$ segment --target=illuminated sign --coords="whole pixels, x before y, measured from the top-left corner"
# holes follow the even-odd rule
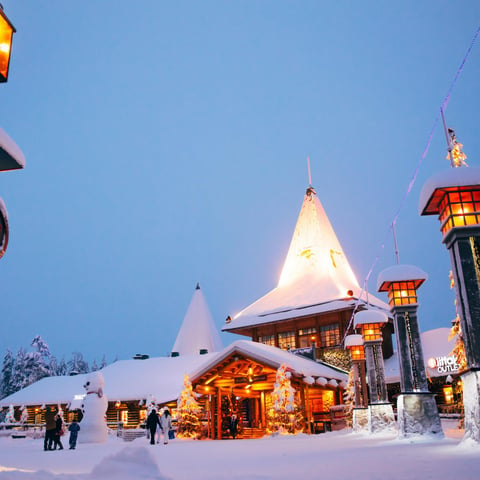
[[[427,363],[428,367],[432,369],[436,369],[438,373],[453,373],[458,371],[460,367],[455,356],[451,355],[452,356],[447,356],[433,357],[429,358]]]

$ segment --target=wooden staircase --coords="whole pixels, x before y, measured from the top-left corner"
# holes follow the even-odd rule
[[[237,438],[246,439],[250,439],[259,438],[263,437],[266,433],[264,429],[263,428],[243,427],[242,428],[241,434],[239,434]]]

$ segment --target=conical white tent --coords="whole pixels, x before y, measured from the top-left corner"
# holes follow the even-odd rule
[[[222,330],[234,330],[239,327],[280,320],[292,316],[292,310],[303,310],[294,314],[297,316],[345,308],[345,302],[353,302],[361,296],[361,289],[327,216],[313,188],[309,187],[306,192],[295,229],[277,287],[237,314],[230,323],[224,326]],[[367,299],[370,304],[388,311],[388,305],[370,294]],[[362,300],[366,300],[366,294],[362,293]]]
[[[172,350],[172,355],[193,355],[203,353],[210,353],[219,351],[223,348],[219,333],[215,326],[214,322],[203,294],[198,283],[173,347]]]

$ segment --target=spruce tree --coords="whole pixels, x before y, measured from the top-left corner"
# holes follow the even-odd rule
[[[3,398],[15,392],[13,381],[14,369],[14,358],[9,348],[6,353],[3,360],[2,371],[2,382],[0,392],[0,398]]]

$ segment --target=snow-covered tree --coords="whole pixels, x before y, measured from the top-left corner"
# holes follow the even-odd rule
[[[177,401],[177,436],[180,438],[199,438],[201,434],[201,424],[200,417],[202,409],[195,398],[191,382],[190,381],[188,375],[185,375],[184,380],[184,387]]]
[[[68,375],[75,374],[81,374],[89,372],[89,367],[87,362],[83,359],[83,355],[79,352],[72,352],[72,359],[67,363],[68,367]]]
[[[107,366],[107,362],[106,360],[105,353],[102,358],[101,362],[99,366],[99,369],[102,369],[106,367]]]
[[[91,372],[94,372],[99,370],[99,366],[98,368],[95,358],[91,366]]]
[[[25,405],[22,405],[21,409],[21,414],[20,423],[24,424],[27,423],[29,417],[28,412],[28,410]]]
[[[63,356],[60,362],[59,362],[57,366],[56,375],[60,376],[64,376],[68,374],[68,367],[64,357]]]
[[[12,384],[15,392],[25,387],[28,383],[28,376],[26,368],[26,353],[22,346],[20,347],[15,357],[13,372],[13,379]]]
[[[14,406],[12,405],[10,405],[4,420],[5,423],[16,423],[14,408]]]
[[[2,380],[0,392],[0,398],[3,398],[15,392],[14,383],[14,365],[15,363],[14,358],[9,348],[4,357],[2,368]]]
[[[286,365],[281,365],[278,369],[276,375],[276,380],[273,391],[270,395],[271,399],[271,406],[267,412],[267,431],[271,433],[276,432],[284,434],[296,434],[303,430],[303,417],[301,409],[295,397],[295,390],[292,386],[290,380],[290,372],[286,372]]]

